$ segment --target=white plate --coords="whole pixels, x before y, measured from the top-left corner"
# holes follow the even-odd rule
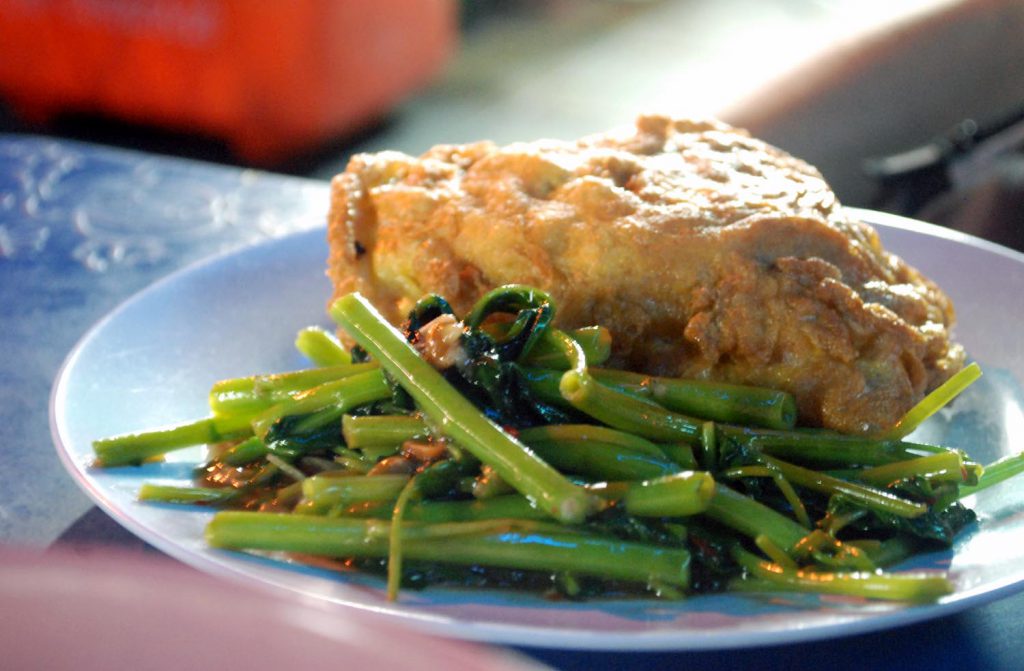
[[[403,592],[399,604],[385,602],[380,579],[336,573],[206,548],[202,537],[210,512],[136,502],[136,491],[144,481],[185,482],[201,456],[199,448],[175,453],[163,464],[105,470],[92,469],[91,439],[178,422],[207,414],[206,393],[213,381],[227,377],[291,369],[304,365],[292,346],[297,329],[314,323],[329,325],[324,315],[330,288],[324,274],[326,250],[322,231],[310,231],[262,244],[185,269],[138,294],[93,328],[70,354],[56,382],[51,403],[52,431],[61,457],[76,480],[97,503],[125,527],[161,550],[205,571],[281,588],[299,596],[375,611],[445,636],[512,644],[593,649],[712,649],[808,640],[885,628],[935,617],[1010,594],[1024,585],[1024,488],[1008,483],[978,495],[973,503],[982,518],[977,528],[963,535],[952,553],[938,553],[915,560],[915,565],[948,567],[957,590],[937,604],[919,606],[867,603],[855,599],[804,597],[764,598],[736,595],[701,596],[680,603],[648,600],[553,602],[531,594],[450,589]],[[1024,322],[1024,255],[963,235],[900,218],[864,211],[859,214],[878,227],[886,246],[908,259],[950,292],[959,310],[958,338],[987,373],[952,409],[929,421],[918,437],[963,448],[985,463],[1024,445],[1024,341],[1017,331]]]

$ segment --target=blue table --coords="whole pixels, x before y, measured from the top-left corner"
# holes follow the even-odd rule
[[[63,470],[51,443],[47,415],[50,387],[66,354],[90,325],[138,290],[174,270],[209,255],[322,224],[328,200],[327,183],[28,136],[0,135],[0,471],[6,475],[0,493],[0,546],[44,549],[72,544],[107,545],[152,552],[91,504]],[[946,618],[884,632],[813,643],[722,652],[629,654],[526,649],[528,654],[555,667],[569,669],[669,668],[725,669],[824,668],[832,670],[898,667],[902,669],[1018,669],[1024,667],[1024,598],[1022,594]]]

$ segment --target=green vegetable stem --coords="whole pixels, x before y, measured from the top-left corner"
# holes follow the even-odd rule
[[[359,294],[350,294],[337,300],[330,308],[331,316],[397,380],[440,431],[488,465],[517,490],[555,518],[567,523],[580,522],[597,509],[598,501],[539,458],[521,443],[492,422],[444,379],[442,375],[418,355],[411,345]]]
[[[471,565],[480,565],[544,571],[570,571],[607,578],[645,583],[654,582],[685,588],[689,582],[690,554],[685,549],[662,547],[570,531],[549,530],[530,521],[492,520],[491,532],[475,533],[480,527],[471,522],[445,524],[442,534],[431,534],[429,525],[408,520],[402,527],[402,553],[406,558]],[[293,552],[331,557],[386,557],[388,552],[391,524],[385,521],[301,516],[281,514],[226,511],[217,513],[206,528],[206,538],[211,547]],[[459,524],[471,524],[470,533],[459,533]],[[450,542],[453,535],[458,536],[458,542]]]

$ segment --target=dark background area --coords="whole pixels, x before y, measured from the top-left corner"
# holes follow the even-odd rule
[[[732,0],[720,3],[681,1],[484,0],[457,4],[457,43],[447,64],[428,84],[409,91],[399,103],[315,144],[269,162],[251,163],[237,155],[226,140],[195,130],[127,122],[96,110],[69,108],[43,122],[26,122],[0,100],[0,131],[61,137],[325,180],[342,170],[353,152],[393,149],[417,155],[434,144],[489,139],[502,143],[546,137],[569,139],[630,122],[639,111],[719,115],[819,167],[845,204],[884,210],[949,226],[1024,250],[1024,40],[1024,6],[1014,2],[953,2],[914,0],[879,3],[848,0]]]

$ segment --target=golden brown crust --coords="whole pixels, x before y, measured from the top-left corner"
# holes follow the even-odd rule
[[[417,159],[394,152],[354,156],[346,172],[334,179],[328,232],[331,248],[329,271],[338,295],[357,289],[367,295],[397,323],[413,301],[428,291],[445,295],[459,313],[467,310],[485,290],[506,283],[533,284],[551,292],[558,304],[558,323],[568,327],[600,323],[613,330],[615,362],[639,370],[768,385],[794,392],[804,420],[845,431],[874,431],[891,425],[915,402],[962,365],[964,351],[948,339],[954,316],[951,302],[935,285],[882,248],[873,229],[847,216],[818,172],[805,163],[720,122],[645,116],[634,127],[570,142],[543,141],[498,147],[490,143],[436,147]]]

